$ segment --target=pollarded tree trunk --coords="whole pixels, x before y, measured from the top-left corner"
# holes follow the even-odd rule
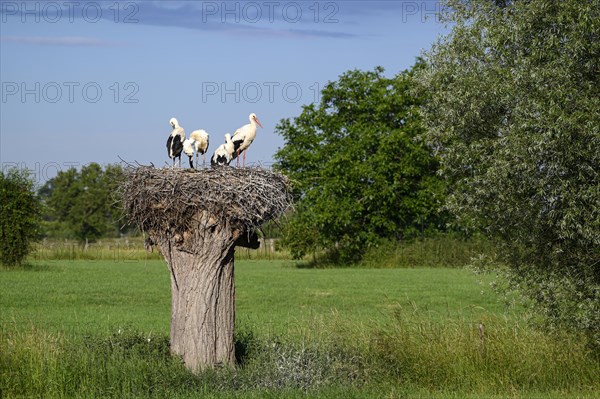
[[[235,363],[234,340],[235,303],[234,268],[234,245],[238,234],[226,224],[207,228],[207,223],[203,222],[194,229],[195,233],[176,234],[171,239],[157,242],[171,272],[172,304],[171,327],[171,352],[181,356],[187,367],[194,371],[217,365],[231,365]]]
[[[193,371],[218,365],[232,365],[235,361],[234,328],[235,314],[234,251],[236,245],[254,248],[258,248],[258,236],[249,233],[262,224],[284,213],[291,204],[291,192],[286,178],[274,172],[259,168],[218,168],[193,171],[141,166],[128,169],[121,187],[124,208],[130,219],[136,222],[141,231],[148,233],[147,248],[157,245],[166,260],[171,276],[172,299],[171,336],[171,352],[181,356],[186,366]]]

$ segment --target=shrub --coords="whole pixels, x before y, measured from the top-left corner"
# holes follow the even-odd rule
[[[33,189],[34,183],[26,171],[21,171],[17,169],[10,169],[6,174],[0,170],[0,263],[10,267],[21,264],[32,249],[33,242],[37,239],[41,216],[41,203]]]

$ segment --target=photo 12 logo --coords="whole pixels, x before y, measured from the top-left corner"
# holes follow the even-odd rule
[[[255,1],[223,1],[219,2],[211,1],[202,1],[201,6],[202,22],[206,23],[210,21],[220,21],[222,23],[251,23],[283,21],[289,23],[311,22],[316,23],[338,23],[339,21],[336,17],[339,11],[339,3],[331,1],[323,2],[302,2],[288,1],[284,2],[274,1],[257,2]]]
[[[8,22],[9,18],[20,18],[21,23],[52,23],[67,22],[72,23],[77,20],[82,20],[89,23],[96,23],[101,20],[112,21],[116,23],[138,23],[139,3],[131,1],[124,2],[114,1],[97,2],[92,1],[0,1],[0,12],[3,24]]]
[[[136,82],[124,82],[126,83],[115,82],[105,85],[93,81],[87,82],[9,82],[1,82],[1,102],[4,104],[12,102],[29,103],[55,103],[64,102],[73,103],[82,101],[86,103],[97,103],[104,98],[115,103],[134,104],[140,103],[137,97],[140,88]]]
[[[422,23],[433,21],[439,23],[440,22],[440,17],[444,11],[444,7],[440,1],[401,1],[400,4],[401,8],[400,10],[402,23],[407,23],[410,19],[419,18]]]
[[[6,174],[9,170],[14,169],[27,172],[30,177],[38,184],[41,184],[54,177],[62,172],[72,168],[79,168],[82,163],[65,161],[66,162],[50,162],[44,163],[36,162],[32,165],[24,162],[3,162],[1,165],[2,172]]]
[[[242,102],[251,103],[257,103],[263,101],[267,101],[273,103],[282,101],[288,103],[309,102],[319,102],[321,86],[317,81],[304,86],[297,82],[290,81],[287,82],[202,82],[201,89],[203,103],[207,103],[210,101],[217,101],[222,103],[233,102],[238,103]]]

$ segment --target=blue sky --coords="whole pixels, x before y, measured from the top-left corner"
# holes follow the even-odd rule
[[[248,152],[247,162],[269,164],[283,141],[274,131],[280,119],[299,115],[302,105],[317,101],[320,88],[349,69],[369,70],[382,65],[390,76],[411,66],[417,56],[448,30],[434,18],[440,6],[436,1],[86,1],[12,1],[0,0],[0,161],[3,169],[12,166],[29,169],[40,182],[69,167],[95,162],[103,164],[118,162],[119,158],[162,166],[168,161],[165,145],[170,130],[169,119],[175,116],[188,133],[203,127],[211,136],[210,155],[223,140],[223,135],[248,122],[248,114],[255,112],[263,125]]]

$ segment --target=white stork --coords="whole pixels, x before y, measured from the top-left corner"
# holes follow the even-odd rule
[[[234,144],[234,159],[239,157],[239,156],[242,151],[244,152],[243,159],[243,166],[245,166],[246,153],[247,149],[251,144],[255,138],[257,129],[257,123],[262,129],[262,126],[257,117],[256,114],[252,113],[249,116],[250,123],[243,126],[236,130],[233,136],[232,140]],[[237,163],[239,167],[239,158]]]
[[[234,156],[235,150],[234,144],[229,133],[225,134],[225,143],[220,145],[215,151],[211,159],[211,166],[224,166],[229,165],[232,160]]]
[[[169,122],[172,127],[171,133],[168,139],[166,147],[167,147],[168,155],[173,161],[173,167],[175,167],[175,159],[178,158],[179,160],[179,166],[181,166],[181,153],[183,149],[183,143],[185,140],[185,132],[183,128],[179,126],[177,119],[171,118]]]
[[[204,163],[205,165],[206,159],[205,155],[209,145],[209,137],[208,133],[204,130],[200,129],[201,130],[196,130],[191,133],[189,138],[184,141],[183,146],[183,150],[185,154],[189,157],[190,168],[195,168],[192,159],[195,152],[196,164],[198,166],[198,153],[202,154]]]
[[[194,147],[195,142],[192,139],[188,138],[183,142],[183,152],[188,156],[190,168],[194,169],[193,159],[194,153],[195,148]]]

